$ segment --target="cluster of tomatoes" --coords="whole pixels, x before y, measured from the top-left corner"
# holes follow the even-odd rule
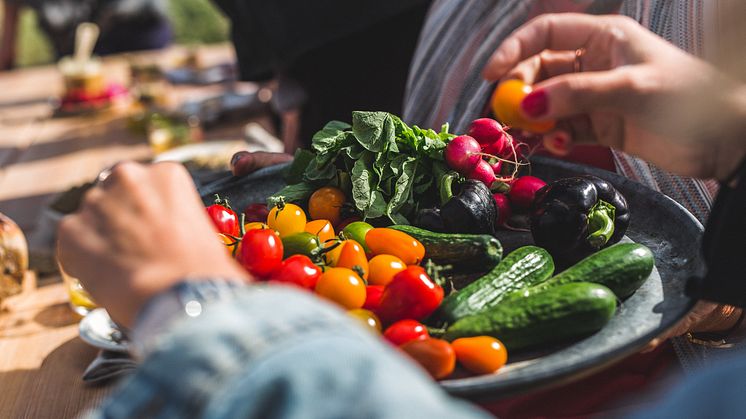
[[[334,187],[325,187],[316,191],[309,201],[310,222],[302,207],[285,202],[268,210],[261,204],[252,204],[245,212],[243,229],[238,216],[225,201],[219,199],[206,209],[227,248],[246,269],[259,280],[293,285],[310,291],[340,306],[372,332],[379,334],[413,358],[438,380],[453,373],[457,359],[467,370],[481,374],[495,372],[507,362],[507,352],[498,340],[487,336],[459,339],[451,343],[430,336],[427,327],[421,323],[437,309],[444,297],[444,290],[421,265],[425,257],[425,248],[419,241],[404,232],[387,228],[376,228],[363,221],[341,220],[340,209],[345,200],[344,192]]]

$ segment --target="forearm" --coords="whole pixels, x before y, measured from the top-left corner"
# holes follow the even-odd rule
[[[719,145],[717,149],[718,161],[717,178],[722,181],[734,172],[742,161],[746,158],[746,85],[742,84],[736,89],[726,95],[725,102],[722,110],[728,114],[721,126],[720,137],[717,141]]]
[[[182,316],[174,321],[170,329],[148,343],[147,356],[137,374],[94,415],[103,417],[115,412],[131,417],[169,412],[178,416],[231,415],[247,417],[416,417],[482,417],[477,411],[448,397],[418,368],[401,357],[379,339],[349,320],[343,313],[304,292],[277,287],[235,286],[235,292],[202,304],[197,317]]]

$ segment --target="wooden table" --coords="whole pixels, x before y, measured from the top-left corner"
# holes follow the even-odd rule
[[[102,170],[121,160],[151,158],[151,152],[145,138],[126,129],[126,113],[113,112],[92,116],[54,117],[50,99],[62,92],[62,81],[54,66],[0,73],[0,198],[0,211],[15,220],[29,237],[37,228],[42,210],[57,193],[92,179]],[[4,301],[0,313],[0,418],[61,418],[74,416],[87,406],[100,402],[110,389],[86,387],[81,380],[81,373],[98,352],[77,338],[77,318],[68,307],[66,293],[58,277],[37,281],[33,273],[26,278],[23,293]],[[228,44],[201,48],[199,54],[206,64],[233,61],[233,50]],[[106,75],[112,80],[126,85],[128,76],[127,60],[123,56],[105,59]],[[204,132],[206,139],[239,139],[243,137],[244,121]],[[178,101],[204,93],[202,88],[181,87],[173,89]],[[140,55],[146,59],[156,60],[161,63],[178,53],[178,49]],[[268,117],[259,120],[269,127]]]

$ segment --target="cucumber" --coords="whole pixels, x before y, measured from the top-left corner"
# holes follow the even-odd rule
[[[447,328],[444,338],[449,341],[463,337],[487,335],[497,338],[505,345],[509,352],[515,350],[563,341],[593,333],[601,329],[614,315],[616,307],[616,297],[611,290],[602,285],[585,282],[578,282],[557,286],[523,299],[507,301],[480,314],[463,318]]]
[[[496,266],[502,258],[502,247],[500,242],[493,236],[486,234],[461,234],[439,233],[407,225],[395,225],[388,227],[408,234],[422,243],[426,250],[426,257],[439,265],[452,265],[460,272],[487,272]]]
[[[491,271],[462,289],[448,296],[442,303],[439,310],[440,318],[449,323],[470,315],[476,314],[495,306],[508,294],[513,291],[541,283],[550,278],[554,270],[554,264],[552,258],[546,250],[533,246],[524,246],[513,251]]]
[[[601,250],[587,257],[576,264],[540,285],[516,292],[507,298],[525,297],[558,285],[576,282],[591,282],[603,285],[611,289],[619,299],[623,299],[634,293],[645,281],[651,273],[654,266],[654,258],[652,252],[646,246],[636,243],[620,243]]]

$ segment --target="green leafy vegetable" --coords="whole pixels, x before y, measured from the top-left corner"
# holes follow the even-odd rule
[[[447,123],[442,127],[440,132],[415,126],[410,127],[397,116],[384,112],[352,112],[352,125],[333,120],[313,136],[311,151],[298,151],[286,177],[290,184],[268,200],[271,205],[276,203],[281,195],[286,201],[304,203],[313,191],[327,184],[341,187],[352,200],[355,208],[365,220],[385,217],[395,224],[407,224],[408,220],[420,206],[436,203],[438,193],[439,178],[448,171],[443,159],[443,149],[455,135],[448,133]]]

